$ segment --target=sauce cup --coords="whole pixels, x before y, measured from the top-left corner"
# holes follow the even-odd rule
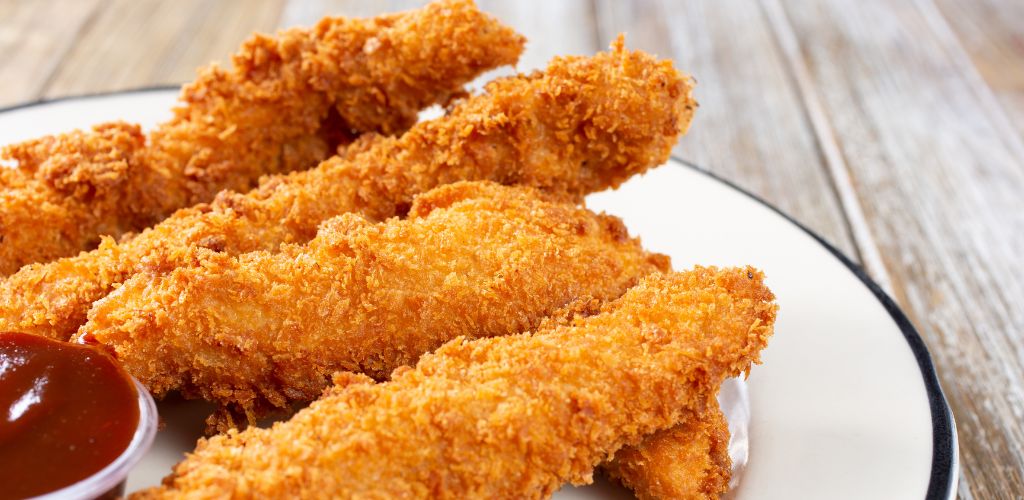
[[[132,377],[138,397],[139,421],[132,439],[126,449],[112,462],[102,469],[87,478],[65,487],[34,498],[33,500],[111,499],[123,497],[127,477],[132,468],[140,461],[153,443],[158,424],[158,416],[155,403],[147,389]]]

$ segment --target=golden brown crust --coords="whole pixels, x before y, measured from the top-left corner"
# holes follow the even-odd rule
[[[94,306],[79,335],[113,349],[125,368],[157,395],[174,390],[245,410],[251,424],[262,407],[287,408],[291,403],[313,401],[328,384],[331,374],[344,369],[383,379],[395,368],[409,364],[454,337],[507,335],[533,329],[546,315],[583,294],[602,300],[614,299],[648,273],[667,270],[664,257],[652,257],[627,235],[620,220],[568,204],[542,201],[533,189],[478,182],[446,185],[417,197],[408,219],[392,219],[375,225],[352,213],[328,220],[310,244],[285,246],[279,253],[255,252],[235,257],[199,249],[193,263],[165,275],[139,273]]]
[[[491,180],[507,184],[524,184],[574,197],[619,184],[632,175],[662,163],[689,122],[694,103],[690,95],[690,82],[667,62],[619,47],[590,58],[556,58],[543,73],[502,79],[488,86],[488,93],[468,99],[454,108],[448,116],[416,125],[399,138],[365,137],[344,155],[327,160],[315,169],[267,179],[249,194],[221,193],[213,203],[183,210],[123,244],[105,243],[98,250],[47,264],[27,267],[0,284],[0,328],[67,339],[84,321],[88,307],[137,270],[169,271],[188,258],[190,246],[198,245],[233,255],[254,250],[275,250],[281,243],[309,241],[321,220],[352,211],[376,221],[407,211],[413,196],[440,185],[461,180]]]
[[[727,420],[713,399],[706,412],[687,412],[677,425],[669,429],[652,434],[636,447],[626,447],[616,453],[615,458],[602,466],[606,473],[630,489],[642,500],[674,499],[685,500],[703,500],[718,499],[727,491],[731,473],[731,461],[728,451],[729,436]]]
[[[614,459],[602,464],[602,468],[609,476],[634,492],[637,497],[643,500],[670,499],[717,499],[727,491],[731,475],[731,461],[728,449],[730,436],[726,419],[719,407],[716,399],[712,399],[704,412],[686,411],[674,427],[653,433],[636,446],[627,446],[616,453]],[[544,319],[538,328],[542,330],[571,324],[575,321],[598,314],[605,303],[597,298],[582,296]]]
[[[244,191],[252,188],[260,176],[308,168],[329,155],[340,134],[375,131],[388,134],[402,131],[414,122],[420,108],[449,100],[463,85],[487,69],[515,62],[523,47],[523,38],[479,11],[470,0],[442,0],[417,11],[368,19],[326,18],[313,28],[284,30],[273,37],[256,35],[244,43],[229,70],[213,66],[200,71],[196,81],[181,89],[182,106],[174,110],[174,117],[143,138],[136,126],[116,123],[9,146],[0,151],[0,156],[18,162],[20,168],[0,174],[0,275],[8,275],[27,263],[45,262],[96,247],[101,235],[118,236],[150,226],[183,207],[211,200],[221,189]]]
[[[624,446],[637,445],[647,434],[673,426],[687,411],[704,412],[722,380],[748,370],[769,338],[776,313],[772,295],[757,270],[700,268],[688,272],[652,275],[596,315],[537,333],[474,340],[457,339],[421,359],[415,368],[397,372],[391,382],[376,384],[364,377],[346,375],[318,401],[289,420],[270,429],[252,428],[204,440],[175,470],[162,487],[141,493],[142,498],[200,498],[237,496],[278,498],[323,495],[370,498],[420,497],[443,498],[545,498],[566,482],[589,483],[594,467]]]

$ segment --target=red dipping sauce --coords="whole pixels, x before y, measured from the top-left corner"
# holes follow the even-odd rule
[[[0,486],[0,498],[22,498],[40,495],[60,489],[89,477],[113,462],[128,448],[140,423],[139,396],[133,380],[113,358],[96,347],[72,344],[21,333],[0,333]]]

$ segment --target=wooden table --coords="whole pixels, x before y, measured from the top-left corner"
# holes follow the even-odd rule
[[[961,497],[982,499],[1009,498],[1024,493],[1024,275],[1020,259],[1024,251],[1024,2],[1017,0],[836,0],[814,1],[753,0],[635,1],[598,0],[480,1],[481,6],[522,31],[531,41],[519,70],[540,67],[555,54],[590,54],[605,47],[618,32],[628,32],[627,45],[674,58],[679,67],[697,77],[700,108],[691,133],[678,144],[678,154],[758,194],[815,230],[859,263],[896,298],[920,330],[932,352],[958,424],[962,458]],[[196,67],[213,60],[223,61],[251,31],[312,23],[323,15],[367,15],[414,6],[421,1],[266,0],[262,1],[0,0],[0,106],[43,98],[189,81]]]

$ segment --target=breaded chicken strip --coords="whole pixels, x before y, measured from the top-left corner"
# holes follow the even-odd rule
[[[653,434],[636,447],[625,447],[616,454],[614,459],[601,466],[609,475],[633,491],[640,500],[676,499],[683,500],[708,500],[720,498],[728,489],[731,472],[731,461],[728,450],[729,440],[728,422],[715,400],[711,400],[709,407],[703,414],[688,412],[676,426]]]
[[[216,193],[224,189],[243,191],[253,188],[259,176],[309,168],[330,155],[341,135],[355,132],[398,133],[414,123],[420,108],[447,101],[467,83],[485,70],[515,62],[523,49],[524,38],[476,9],[471,0],[442,0],[415,11],[369,19],[326,18],[311,29],[289,29],[272,37],[257,35],[244,43],[230,70],[214,66],[201,70],[196,81],[183,89],[174,117],[145,136],[136,125],[114,123],[10,146],[0,151],[1,157],[18,162],[18,169],[0,169],[0,276],[12,273],[25,264],[48,261],[97,247],[102,235],[118,236],[150,226],[180,208],[211,200]]]
[[[189,246],[198,245],[233,255],[254,250],[275,250],[281,243],[309,241],[321,221],[351,211],[376,221],[406,212],[415,194],[458,180],[491,180],[506,184],[523,184],[574,197],[615,186],[638,173],[664,162],[676,141],[688,126],[695,104],[690,95],[690,82],[669,63],[639,52],[626,52],[618,42],[611,51],[592,57],[555,58],[544,72],[496,80],[487,87],[487,93],[465,100],[444,117],[416,125],[399,138],[366,139],[347,148],[345,155],[328,160],[313,170],[269,178],[249,194],[223,193],[211,204],[183,210],[125,243],[103,242],[97,250],[44,265],[29,266],[0,284],[0,329],[40,334],[67,340],[84,321],[89,306],[139,269],[171,269],[190,254]]]
[[[139,494],[142,498],[285,497],[330,496],[344,498],[545,498],[565,483],[589,484],[594,467],[623,447],[640,443],[645,435],[673,426],[686,411],[705,412],[723,379],[747,371],[771,336],[775,313],[773,298],[757,270],[698,268],[690,272],[652,275],[596,315],[570,325],[528,334],[473,340],[457,339],[421,359],[415,368],[397,371],[390,382],[375,384],[367,377],[345,374],[321,399],[289,420],[267,429],[252,428],[207,439],[177,467],[162,487]]]
[[[637,447],[625,447],[615,454],[614,459],[600,466],[609,476],[631,490],[640,500],[674,499],[687,500],[708,500],[717,499],[728,490],[731,473],[731,460],[728,449],[730,437],[727,420],[718,406],[717,399],[712,399],[705,412],[686,411],[674,427],[651,434]],[[583,297],[544,319],[538,329],[543,330],[566,325],[600,312],[603,302],[591,297]]]
[[[595,214],[571,204],[544,201],[534,189],[476,182],[445,185],[416,198],[407,219],[394,218],[376,225],[352,213],[328,221],[310,244],[284,246],[279,253],[255,252],[236,257],[199,249],[193,265],[178,268],[166,275],[139,273],[94,306],[81,332],[84,339],[111,347],[126,369],[158,396],[173,390],[244,410],[251,424],[261,407],[287,408],[290,403],[312,401],[328,386],[332,374],[345,369],[383,379],[397,367],[414,363],[421,356],[460,334],[475,337],[513,334],[535,328],[544,317],[584,294],[602,300],[616,298],[646,274],[668,270],[668,257],[645,252],[617,218]]]

